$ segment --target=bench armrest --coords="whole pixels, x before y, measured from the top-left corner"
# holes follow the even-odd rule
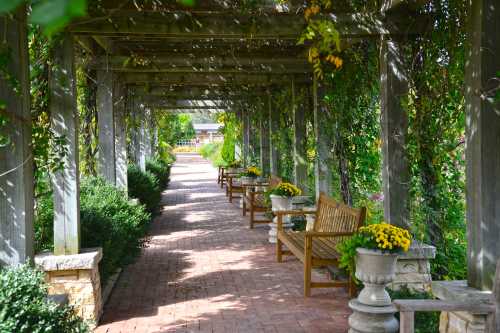
[[[283,230],[282,226],[283,216],[289,215],[294,216],[314,215],[316,215],[316,211],[307,211],[295,210],[291,210],[289,211],[279,211],[273,212],[277,217],[277,230]]]
[[[306,231],[305,236],[307,238],[312,238],[331,237],[353,236],[354,232],[322,232],[310,231]]]
[[[394,300],[393,303],[400,312],[414,312],[445,311],[468,311],[479,314],[487,314],[496,310],[493,304],[489,302],[471,301],[461,301],[429,300]]]

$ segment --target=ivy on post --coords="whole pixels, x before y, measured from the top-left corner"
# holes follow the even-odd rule
[[[54,134],[65,137],[66,149],[62,167],[54,172],[53,178],[54,202],[54,255],[63,255],[78,254],[80,250],[80,219],[79,166],[78,115],[76,95],[76,82],[74,60],[74,39],[72,35],[64,33],[59,41],[60,45],[54,48],[54,63],[50,77],[50,104],[52,127]]]
[[[277,176],[279,171],[278,164],[278,152],[276,138],[276,134],[279,130],[279,116],[277,112],[273,112],[272,94],[270,89],[268,89],[267,92],[268,101],[267,105],[268,109],[269,129],[269,142],[270,164],[270,174]]]
[[[0,57],[8,59],[5,68],[0,69],[9,75],[2,74],[0,80],[0,265],[14,265],[25,262],[29,258],[33,258],[33,208],[34,204],[33,189],[33,159],[31,145],[31,130],[28,47],[26,25],[26,9],[23,5],[11,16],[0,16],[0,33],[3,38],[3,44],[0,48]]]
[[[99,162],[98,166],[99,174],[108,182],[112,184],[116,184],[115,151],[115,133],[113,95],[113,74],[111,71],[99,70],[97,73],[97,104],[99,135],[99,145],[98,158]]]
[[[328,121],[327,112],[328,112],[323,101],[324,95],[325,94],[324,87],[317,79],[316,74],[313,77],[313,101],[314,123],[316,154],[314,169],[315,177],[315,190],[316,198],[319,198],[319,194],[322,192],[328,195],[331,193],[331,173],[328,167],[328,162],[330,159],[330,155],[329,138],[326,131],[321,129]]]
[[[296,98],[296,93],[295,80],[292,79],[291,90],[292,95],[293,125],[293,156],[294,168],[293,170],[294,180],[296,184],[302,191],[305,195],[307,192],[307,163],[306,140],[306,128],[305,109],[303,103],[298,104]]]
[[[128,161],[127,152],[127,145],[126,114],[126,95],[127,97],[125,86],[117,81],[115,80],[113,90],[114,88],[114,112],[115,140],[115,164],[116,186],[126,192],[128,187],[127,174],[127,165]]]

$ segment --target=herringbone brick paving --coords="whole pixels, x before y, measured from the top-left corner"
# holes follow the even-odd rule
[[[287,258],[284,263],[279,264],[275,262],[274,246],[267,242],[268,226],[262,225],[250,231],[247,219],[241,216],[237,203],[229,204],[223,192],[216,184],[217,171],[198,155],[179,155],[172,171],[172,180],[168,190],[163,194],[161,215],[153,221],[149,232],[150,240],[137,261],[125,268],[105,308],[101,323],[95,332],[152,332],[327,332],[342,333],[347,331],[347,318],[349,314],[346,291],[339,289],[314,289],[312,298],[304,298],[302,294],[302,264],[294,258]],[[315,280],[324,278],[315,272]]]

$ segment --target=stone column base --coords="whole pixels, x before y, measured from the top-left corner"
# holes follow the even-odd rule
[[[35,264],[46,273],[46,280],[49,286],[49,295],[60,294],[68,294],[69,305],[73,306],[77,314],[84,319],[96,325],[102,313],[102,305],[100,279],[98,264],[102,258],[102,251],[99,247],[94,249],[83,249],[81,254],[73,255],[61,255],[57,256],[47,252],[39,254],[35,256]]]
[[[401,287],[406,286],[411,290],[419,292],[430,291],[432,279],[430,269],[430,260],[435,258],[436,247],[414,241],[408,252],[401,254],[398,258],[396,269],[396,275],[392,283],[388,284],[388,288],[394,290],[399,290]]]
[[[439,333],[482,333],[486,332],[486,326],[487,314],[464,312],[441,312],[440,321]],[[435,296],[442,300],[465,301],[481,301],[491,298],[491,292],[478,290],[467,286],[467,281],[436,281],[432,283],[432,291]]]

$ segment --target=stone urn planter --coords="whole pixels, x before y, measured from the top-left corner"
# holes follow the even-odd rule
[[[256,177],[253,177],[243,176],[241,177],[240,178],[240,179],[243,185],[244,184],[254,184],[256,181]]]
[[[230,167],[228,168],[227,169],[226,173],[231,174],[237,173],[237,168]]]
[[[364,286],[358,297],[359,301],[364,304],[374,306],[387,306],[391,304],[391,300],[389,295],[385,288],[387,284],[391,283],[395,276],[397,259],[398,255],[394,253],[385,253],[381,251],[362,248],[357,248],[356,265],[356,278],[363,282]]]
[[[293,206],[293,202],[292,197],[287,197],[274,195],[270,195],[271,203],[273,212],[280,211],[292,210]],[[270,223],[269,238],[269,243],[276,243],[277,231],[277,217],[274,217],[272,223]],[[285,216],[283,219],[283,223],[282,225],[284,229],[289,229],[293,227],[290,216]]]
[[[398,255],[393,253],[385,253],[379,250],[375,250],[363,248],[358,248],[356,258],[356,278],[362,281],[364,286],[357,298],[350,301],[348,306],[354,311],[349,318],[349,333],[395,333],[399,331],[399,324],[394,315],[398,310],[393,306],[390,297],[385,288],[387,284],[391,283],[395,276],[396,266]]]

